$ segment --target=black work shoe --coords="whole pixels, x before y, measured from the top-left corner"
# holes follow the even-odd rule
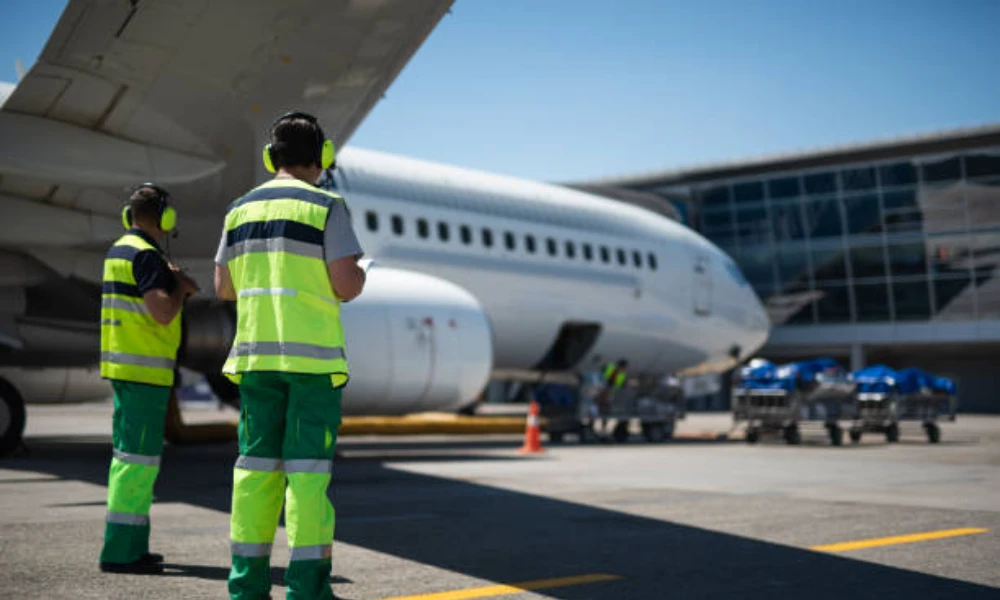
[[[142,555],[138,560],[148,564],[153,564],[160,563],[164,562],[164,555],[157,553],[151,553],[147,552]]]
[[[144,555],[144,557],[129,563],[100,562],[100,570],[106,573],[137,574],[150,575],[163,573],[163,565],[155,562],[149,562],[143,558],[148,555]]]

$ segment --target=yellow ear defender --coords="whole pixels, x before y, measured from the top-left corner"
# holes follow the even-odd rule
[[[160,229],[165,232],[171,232],[176,228],[177,222],[177,210],[168,203],[169,197],[169,193],[164,189],[152,183],[145,183],[132,188],[132,193],[143,188],[149,188],[155,190],[160,206],[160,211],[158,224]],[[122,210],[122,224],[125,229],[131,229],[133,222],[130,204],[126,203]]]
[[[325,170],[334,166],[336,157],[335,147],[332,141],[325,138],[316,118],[306,113],[298,112],[291,112],[283,115],[274,121],[272,129],[283,120],[299,118],[304,119],[316,125],[317,135],[318,161],[319,166]],[[264,146],[262,159],[266,170],[271,173],[277,172],[272,155],[272,143]]]

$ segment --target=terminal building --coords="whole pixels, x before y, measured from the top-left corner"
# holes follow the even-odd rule
[[[759,356],[777,361],[832,355],[852,368],[878,363],[896,367],[915,366],[956,379],[960,387],[960,409],[965,412],[1000,412],[1000,233],[1000,125],[604,180],[573,186],[646,206],[659,199],[665,213],[674,213],[730,254],[767,307],[775,329]]]

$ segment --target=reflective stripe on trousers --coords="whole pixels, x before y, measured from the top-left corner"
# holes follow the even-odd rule
[[[107,522],[123,525],[141,526],[150,524],[148,515],[142,515],[118,512],[111,512],[109,511],[106,518]]]
[[[235,464],[235,468],[252,471],[260,471],[271,472],[283,470],[283,464],[281,459],[267,458],[240,455]]]
[[[151,456],[125,452],[114,448],[113,453],[114,458],[126,463],[156,467],[160,466],[161,456]]]
[[[231,541],[231,552],[233,556],[252,557],[270,556],[272,548],[272,543],[244,543]]]
[[[290,561],[303,560],[318,560],[327,559],[332,557],[332,544],[321,544],[312,546],[294,547],[290,549]]]

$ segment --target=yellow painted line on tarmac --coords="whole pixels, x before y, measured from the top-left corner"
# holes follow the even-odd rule
[[[595,583],[623,579],[619,576],[607,574],[589,574],[583,575],[538,580],[509,584],[505,584],[426,594],[389,598],[384,600],[463,600],[511,595],[531,591]]]
[[[940,539],[986,533],[991,530],[982,528],[960,528],[956,529],[941,530],[888,537],[851,541],[809,547],[813,550],[827,552],[844,552],[875,547],[907,544]]]

